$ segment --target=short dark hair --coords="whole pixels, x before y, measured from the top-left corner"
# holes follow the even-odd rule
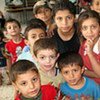
[[[60,72],[65,66],[66,68],[66,65],[72,64],[70,65],[76,64],[80,66],[82,69],[83,65],[83,61],[81,55],[77,53],[64,53],[60,55],[60,58],[59,56],[57,63],[58,61],[58,65]]]
[[[13,22],[17,24],[19,27],[20,29],[21,27],[21,25],[19,21],[15,19],[11,18],[6,21],[5,22],[5,27],[6,29],[6,25],[9,23],[13,23]]]
[[[72,14],[75,16],[76,12],[76,8],[73,3],[67,0],[66,1],[62,0],[58,1],[54,6],[53,11],[53,16],[55,16],[57,12],[57,11],[62,10],[67,10]]]
[[[42,38],[38,40],[34,43],[33,50],[34,53],[36,57],[37,55],[37,53],[39,50],[50,49],[54,50],[57,54],[58,52],[57,46],[54,40],[51,39],[53,38]]]
[[[32,18],[34,19],[29,20],[27,24],[27,27],[25,28],[24,35],[27,40],[28,38],[28,32],[33,29],[42,29],[45,33],[45,35],[47,35],[46,32],[46,24],[41,20],[36,18]]]
[[[27,60],[20,60],[16,62],[11,66],[9,73],[9,74],[11,81],[15,83],[16,81],[17,75],[23,74],[27,72],[28,71],[34,71],[39,74],[38,70],[35,64],[34,63]]]

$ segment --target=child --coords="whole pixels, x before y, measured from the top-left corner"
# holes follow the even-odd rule
[[[39,65],[39,69],[41,80],[41,84],[52,84],[57,87],[59,86],[59,83],[63,82],[63,78],[62,77],[59,73],[59,71],[57,67],[55,67],[56,62],[58,57],[59,57],[59,53],[58,52],[57,47],[54,41],[53,42],[51,38],[42,38],[44,39],[40,39],[35,42],[33,47],[33,51],[37,61]]]
[[[79,48],[80,45],[78,35],[77,37],[76,29],[74,24],[75,20],[75,7],[70,1],[62,2],[62,0],[60,1],[56,4],[55,5],[53,10],[54,14],[54,20],[57,26],[57,27],[58,28],[53,31],[54,33],[53,37],[52,37],[55,41],[57,45],[58,50],[60,54],[67,52],[67,53],[70,52],[78,52]]]
[[[36,64],[34,57],[33,50],[33,48],[34,42],[40,38],[42,38],[46,37],[46,26],[44,22],[42,20],[34,18],[35,19],[31,19],[31,23],[27,26],[24,33],[25,39],[25,41],[29,49],[25,52],[22,52],[21,56],[20,54],[17,60],[20,60],[24,59],[29,60],[35,63]],[[24,51],[25,51],[25,47],[26,48],[25,46]]]
[[[45,0],[40,0],[38,1],[34,4],[33,11],[35,17],[41,19],[43,21],[44,21],[47,26],[47,30],[45,30],[49,33],[47,34],[50,35],[49,32],[50,32],[57,26],[53,23],[52,14],[53,16],[52,12],[52,8],[55,3],[55,1],[53,0],[54,1],[49,0],[51,1]]]
[[[60,89],[62,94],[66,96],[66,100],[99,100],[100,98],[100,88],[98,84],[97,84],[92,80],[86,77],[82,76],[82,75],[84,71],[83,63],[82,59],[80,55],[76,53],[71,53],[67,54],[64,54],[59,57],[58,64],[60,71],[62,75],[66,82],[60,84]]]
[[[21,54],[22,50],[25,45],[24,39],[22,38],[20,34],[21,32],[21,26],[19,22],[17,20],[13,19],[10,19],[5,22],[5,27],[8,34],[10,34],[11,38],[11,40],[7,42],[5,46],[6,50],[9,54],[9,58],[7,60],[8,64],[7,62],[8,65],[7,66],[8,70],[13,62],[14,63],[19,55]]]
[[[54,87],[50,85],[42,85],[41,87],[40,76],[38,70],[35,65],[35,64],[27,60],[22,60],[15,62],[12,66],[10,70],[10,78],[12,82],[13,85],[18,92],[19,92],[15,99],[16,100],[54,100],[55,97],[57,92],[56,91]]]
[[[90,6],[92,10],[93,10],[99,13],[100,15],[100,0],[91,0],[91,6]]]
[[[79,28],[79,32],[83,34],[79,34],[81,35],[81,38],[83,38],[81,46],[79,52],[82,57],[84,62],[84,66],[85,66],[87,70],[85,72],[86,75],[92,78],[99,84],[100,84],[100,47],[99,49],[100,45],[99,46],[100,42],[100,17],[98,13],[94,11],[93,11],[89,10],[91,11],[86,11],[81,14],[80,15],[78,20]],[[89,71],[92,73],[87,72]]]

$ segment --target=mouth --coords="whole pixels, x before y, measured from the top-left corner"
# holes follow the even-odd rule
[[[28,92],[30,93],[28,94],[35,94],[39,91],[36,89]]]
[[[71,79],[73,80],[69,80],[69,82],[73,83],[77,80],[75,79]]]
[[[51,68],[51,65],[45,65],[46,68]]]

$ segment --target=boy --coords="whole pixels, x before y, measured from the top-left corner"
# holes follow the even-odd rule
[[[82,76],[83,72],[84,72],[83,61],[80,55],[75,53],[70,53],[68,54],[64,54],[59,57],[58,64],[60,71],[62,75],[66,82],[65,82],[60,85],[60,89],[62,93],[62,94],[66,96],[66,98],[70,98],[70,100],[96,100],[100,99],[100,89],[99,85],[98,85],[92,80],[84,76]]]
[[[40,76],[38,70],[35,65],[35,64],[27,60],[21,60],[16,62],[12,65],[12,66],[10,70],[10,78],[12,82],[13,85],[18,92],[19,92],[16,97],[15,100],[54,100],[55,97],[57,92],[56,91],[54,87],[50,85],[45,85],[41,86],[40,80]]]
[[[52,8],[55,3],[55,1],[53,0],[54,1],[49,0],[51,1],[45,0],[40,0],[36,2],[33,8],[33,12],[35,17],[41,19],[43,21],[44,21],[47,26],[47,30],[45,31],[50,32],[56,27],[54,23],[53,24],[52,14],[53,16],[52,12]],[[49,33],[48,35],[50,35]]]
[[[31,22],[26,28],[24,34],[25,38],[25,42],[27,45],[29,49],[27,49],[29,50],[25,52],[25,48],[27,47],[24,48],[24,52],[22,52],[21,56],[20,54],[17,60],[21,60],[24,59],[29,60],[35,63],[36,63],[34,58],[33,49],[34,42],[40,38],[45,38],[46,36],[46,27],[45,23],[41,20],[36,18],[32,19],[31,20],[30,22]]]
[[[11,38],[11,40],[7,42],[5,46],[7,53],[9,53],[9,55],[7,56],[9,56],[7,60],[7,64],[8,70],[10,68],[11,64],[15,62],[17,58],[21,53],[23,48],[25,45],[24,39],[22,38],[20,34],[21,32],[21,26],[19,22],[17,20],[13,19],[10,19],[5,22],[5,27],[8,34],[10,34]]]
[[[55,67],[56,62],[58,57],[59,57],[59,53],[58,52],[57,47],[54,41],[53,42],[51,38],[43,38],[38,40],[34,43],[33,50],[34,54],[39,65],[39,69],[41,80],[41,84],[52,84],[57,87],[59,86],[59,83],[63,82],[63,78],[62,77],[60,73],[59,75],[59,71],[57,67]]]
[[[92,0],[91,3],[90,8],[95,11],[99,13],[100,15],[100,0]]]
[[[76,30],[74,23],[75,21],[75,9],[76,9],[74,5],[70,1],[66,1],[62,2],[62,0],[60,1],[59,2],[55,4],[53,11],[54,19],[56,26],[57,24],[57,29],[56,29],[53,31],[54,33],[53,37],[51,38],[54,39],[57,45],[58,50],[60,54],[67,52],[67,53],[70,52],[78,52],[80,44],[79,39],[76,32],[77,28]]]

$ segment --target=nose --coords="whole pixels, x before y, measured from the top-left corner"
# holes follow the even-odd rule
[[[74,76],[73,72],[70,72],[70,78],[73,78]]]
[[[66,25],[68,21],[67,20],[65,17],[62,21],[62,24],[65,25]]]
[[[48,63],[50,63],[50,58],[48,56],[46,59],[47,64]]]
[[[92,30],[90,26],[87,30],[88,34],[91,34],[92,32]]]
[[[34,83],[32,82],[30,82],[29,86],[30,88],[34,88]]]

